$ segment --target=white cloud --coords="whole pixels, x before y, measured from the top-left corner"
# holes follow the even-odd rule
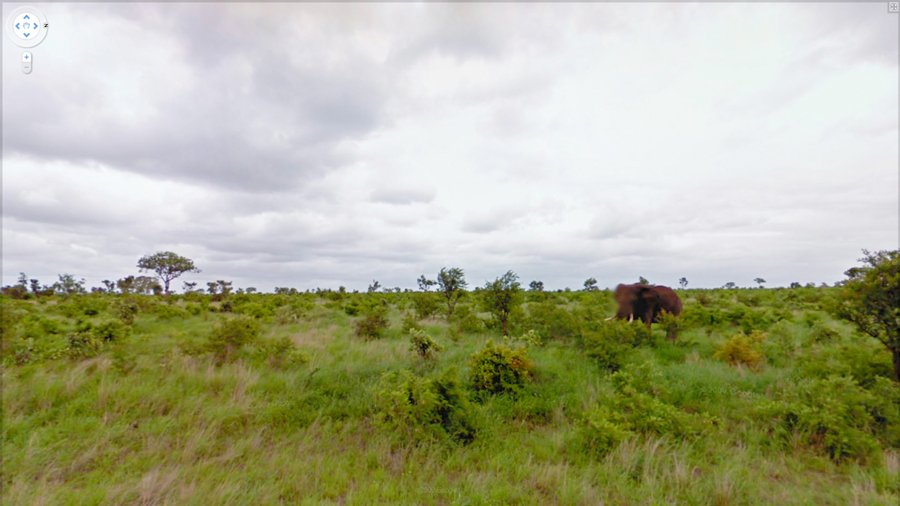
[[[18,50],[4,40],[3,113],[4,284],[13,282],[19,271],[47,280],[69,271],[94,283],[132,273],[138,256],[167,248],[195,258],[203,271],[196,279],[234,279],[237,285],[364,288],[374,278],[389,286],[413,286],[416,276],[450,265],[462,266],[476,286],[512,268],[525,279],[543,279],[548,287],[577,286],[590,275],[609,285],[643,276],[666,284],[686,275],[696,287],[766,278],[773,284],[837,280],[863,249],[897,248],[898,79],[896,23],[880,5],[792,4],[465,4],[49,5],[44,7],[55,29],[35,52],[35,72],[27,77],[18,70]],[[245,26],[279,18],[267,37],[254,37]]]

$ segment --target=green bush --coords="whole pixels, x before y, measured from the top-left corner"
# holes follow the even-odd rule
[[[610,404],[610,421],[629,431],[645,434],[670,435],[679,438],[684,438],[696,436],[709,430],[718,423],[717,419],[701,413],[687,413],[661,399],[665,391],[661,376],[647,364],[635,368],[633,371],[619,371],[613,374],[611,378],[616,394]]]
[[[108,319],[92,325],[91,331],[96,338],[103,342],[109,342],[118,341],[130,335],[131,328],[121,321],[120,320]]]
[[[630,348],[630,346],[620,342],[607,333],[597,332],[586,332],[583,338],[583,345],[587,356],[594,360],[602,369],[613,372],[618,371],[621,367],[623,358]]]
[[[435,354],[443,349],[426,331],[419,329],[410,329],[409,332],[411,344],[410,347],[410,351],[416,352],[422,359],[433,359]]]
[[[587,413],[584,421],[577,434],[580,444],[580,449],[596,457],[604,456],[617,447],[621,442],[634,435],[631,431],[612,421],[612,417],[606,408],[598,407]]]
[[[725,361],[733,365],[744,365],[752,369],[757,369],[761,364],[764,356],[760,350],[762,344],[766,337],[766,334],[758,331],[753,331],[749,335],[742,333],[736,334],[719,345],[718,349],[714,354],[715,358]]]
[[[174,304],[157,304],[152,308],[152,312],[159,320],[182,319],[187,319],[191,314],[186,310]]]
[[[406,314],[403,318],[401,325],[401,329],[403,332],[408,334],[412,330],[423,330],[423,326],[419,322],[412,314]]]
[[[429,318],[435,315],[440,308],[440,304],[441,302],[438,293],[422,292],[420,293],[415,293],[412,298],[412,306],[418,320],[420,320]]]
[[[358,336],[368,340],[382,338],[385,330],[389,327],[389,323],[387,319],[387,314],[386,307],[382,306],[378,306],[366,312],[355,324],[355,334]]]
[[[407,370],[386,372],[382,377],[379,384],[376,403],[378,412],[377,422],[391,432],[400,434],[404,437],[415,441],[428,440],[441,440],[465,444],[473,441],[476,435],[476,429],[470,417],[471,409],[464,390],[456,379],[455,371],[451,370],[439,379],[430,379],[418,376]]]
[[[127,325],[132,325],[136,316],[139,311],[139,305],[129,298],[122,298],[113,307],[113,312],[121,321]]]
[[[573,313],[557,305],[552,299],[528,305],[528,315],[526,319],[526,326],[537,331],[544,340],[568,339],[576,337],[580,334],[580,326],[579,321]]]
[[[852,459],[864,462],[880,456],[880,447],[874,433],[895,434],[899,430],[895,404],[890,403],[899,399],[896,394],[888,394],[889,398],[879,398],[861,387],[849,377],[832,376],[824,379],[802,379],[794,386],[785,390],[781,399],[763,404],[762,413],[773,421],[772,432],[781,443],[789,443],[792,436],[798,436],[803,444],[828,456],[835,461]]]
[[[90,323],[84,322],[79,325],[75,332],[69,335],[67,339],[67,347],[69,355],[74,358],[87,358],[97,355],[100,351],[104,341],[96,335],[92,330]]]
[[[258,322],[250,317],[241,315],[227,318],[216,325],[209,334],[206,341],[206,349],[213,354],[219,363],[233,359],[237,351],[241,349],[244,345],[254,343],[260,335],[260,327]]]
[[[268,306],[255,302],[246,302],[235,307],[234,312],[240,314],[252,317],[258,319],[266,318],[272,316],[273,310]]]
[[[254,356],[259,360],[263,361],[269,366],[278,369],[282,369],[287,367],[306,364],[309,360],[309,356],[299,349],[289,337],[284,336],[276,339],[261,339],[256,342],[254,348]]]
[[[512,347],[500,344],[496,345],[489,340],[483,349],[473,354],[470,360],[470,378],[473,388],[480,393],[496,394],[509,392],[514,393],[521,389],[531,378],[533,367],[527,356],[526,348]]]
[[[469,305],[462,304],[455,307],[451,322],[457,331],[464,334],[468,334],[484,332],[486,325],[484,321],[473,311]]]

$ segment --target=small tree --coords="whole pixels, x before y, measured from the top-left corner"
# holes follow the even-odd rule
[[[417,280],[418,285],[420,289],[424,292],[428,292],[432,286],[438,283],[433,280],[427,279],[423,273]]]
[[[688,281],[686,277],[681,277],[678,282],[679,282],[680,287],[683,289],[685,289],[688,284]]]
[[[758,284],[759,286],[759,288],[763,288],[763,286],[766,282],[766,280],[760,277],[758,277],[754,279],[754,282]]]
[[[500,326],[503,336],[508,335],[508,323],[510,315],[513,309],[521,303],[522,296],[521,295],[522,290],[518,281],[518,277],[513,271],[507,271],[504,275],[491,282],[487,282],[482,293],[484,306],[492,315],[494,319]]]
[[[844,273],[848,277],[843,290],[840,309],[842,316],[855,323],[860,330],[884,344],[892,354],[895,381],[900,381],[900,250],[871,252],[863,250],[864,257],[858,260],[865,265],[858,267],[853,267]]]
[[[585,291],[596,291],[599,289],[597,285],[597,281],[595,278],[591,277],[586,280],[585,281],[583,286]]]
[[[192,260],[169,251],[165,251],[146,256],[139,259],[137,266],[141,271],[153,271],[162,283],[165,295],[170,293],[169,287],[172,280],[188,272],[201,272],[195,266]]]
[[[58,282],[54,283],[53,286],[54,291],[61,294],[67,294],[85,293],[86,291],[84,287],[85,283],[85,279],[76,280],[74,276],[70,274],[60,274],[58,277]]]
[[[457,303],[462,296],[467,285],[464,277],[464,273],[462,269],[454,267],[455,268],[442,268],[438,274],[437,279],[437,283],[440,291],[447,304],[447,320],[449,321],[452,316],[453,311]]]
[[[194,291],[198,283],[196,282],[184,282],[183,285],[183,291],[186,293],[190,293]]]
[[[543,292],[544,290],[544,284],[542,281],[534,280],[529,283],[529,288],[531,291],[538,292]]]
[[[638,284],[645,285],[650,285],[649,280],[648,280],[642,276],[639,276],[639,279]]]
[[[728,289],[735,289],[736,287],[736,283],[730,281],[724,284],[723,287],[723,288]]]

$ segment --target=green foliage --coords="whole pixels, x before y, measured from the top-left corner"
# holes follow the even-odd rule
[[[433,440],[467,444],[474,440],[477,432],[470,416],[472,410],[467,399],[465,391],[457,380],[455,371],[452,369],[439,379],[430,379],[416,375],[408,370],[392,371],[385,373],[380,380],[377,392],[378,421],[381,426],[392,432],[399,433],[406,440],[422,441]]]
[[[725,341],[721,343],[714,355],[715,358],[725,361],[733,365],[744,365],[752,369],[757,369],[761,364],[764,357],[760,349],[762,344],[765,340],[767,334],[757,331],[753,331],[749,335],[742,333],[735,334]]]
[[[121,321],[127,325],[132,325],[137,314],[138,314],[139,308],[138,304],[129,298],[121,298],[113,306],[113,312]]]
[[[142,257],[138,260],[137,267],[142,271],[153,271],[163,283],[163,287],[166,294],[170,293],[169,292],[170,281],[188,272],[199,272],[192,260],[169,251],[165,251]]]
[[[118,319],[106,319],[92,325],[90,330],[96,338],[103,342],[110,342],[119,341],[129,336],[131,332],[131,328]]]
[[[501,330],[502,335],[506,336],[510,332],[508,327],[511,312],[523,301],[523,294],[517,275],[511,271],[507,271],[504,275],[486,284],[480,293],[483,306],[491,315],[493,324]]]
[[[872,252],[863,250],[864,256],[860,261],[865,265],[852,268],[845,272],[849,279],[845,285],[838,311],[841,316],[855,323],[862,332],[878,340],[888,348],[893,357],[895,380],[900,381],[900,250]]]
[[[418,356],[424,359],[432,359],[436,353],[441,351],[442,347],[426,332],[420,329],[410,329],[409,332],[411,345],[410,346],[410,351],[414,351]]]
[[[467,303],[456,307],[453,317],[450,320],[454,330],[460,333],[465,334],[479,333],[485,330],[485,323],[471,308]]]
[[[421,320],[429,318],[436,314],[440,306],[439,294],[427,292],[413,294],[412,301],[413,309],[417,318]]]
[[[682,327],[679,317],[663,310],[657,317],[657,321],[660,327],[665,331],[666,337],[668,340],[673,341],[677,338],[678,334]]]
[[[190,317],[190,313],[185,309],[176,305],[172,304],[161,303],[153,306],[151,313],[161,320],[184,319]]]
[[[309,361],[309,356],[297,347],[293,341],[287,336],[271,339],[261,339],[257,340],[254,346],[253,356],[258,360],[262,361],[270,367],[277,369],[282,369],[293,366],[302,365]]]
[[[533,367],[527,356],[527,350],[522,347],[513,347],[488,341],[484,347],[470,358],[470,380],[474,389],[479,392],[489,394],[514,393],[521,389],[531,378]]]
[[[382,304],[368,310],[356,323],[355,330],[355,334],[359,337],[369,340],[376,339],[383,337],[384,332],[389,326],[386,309]]]
[[[678,438],[693,437],[710,430],[719,422],[714,418],[704,414],[687,413],[660,399],[661,395],[665,390],[659,373],[645,364],[630,371],[619,371],[610,376],[616,392],[610,406],[610,420],[626,430],[644,434],[669,435]]]
[[[895,389],[883,392],[888,398],[879,398],[861,387],[849,377],[831,376],[826,378],[801,380],[794,387],[787,389],[780,400],[764,404],[762,412],[765,417],[774,421],[773,432],[783,444],[790,442],[792,436],[799,436],[802,443],[838,461],[852,459],[864,462],[877,457],[880,449],[877,438],[873,434],[878,432],[896,435],[900,427],[895,404],[889,404],[898,399],[897,395],[889,393]]]
[[[226,362],[234,359],[236,353],[245,345],[253,343],[258,339],[260,332],[260,325],[255,319],[245,316],[233,316],[220,321],[212,330],[206,338],[205,349],[215,357],[218,363]]]
[[[454,309],[457,304],[464,294],[467,283],[464,276],[464,270],[455,267],[453,268],[442,268],[438,274],[437,281],[439,292],[447,304],[446,317],[448,321],[452,318]]]
[[[580,322],[574,313],[565,309],[552,300],[547,300],[529,305],[526,326],[538,332],[544,340],[558,339],[570,339],[580,335]]]
[[[524,347],[534,347],[542,345],[542,340],[540,335],[535,330],[529,330],[523,334],[516,336],[504,336],[503,340],[505,344],[516,345],[520,345]]]
[[[580,445],[580,449],[596,457],[603,457],[614,449],[623,441],[635,435],[631,431],[612,421],[613,417],[605,407],[596,407],[587,413],[577,435]]]

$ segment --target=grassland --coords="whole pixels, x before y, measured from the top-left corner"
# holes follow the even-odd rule
[[[666,340],[661,324],[647,337],[638,323],[604,322],[615,311],[609,292],[530,293],[511,317],[511,337],[530,335],[530,340],[503,339],[478,304],[478,294],[468,293],[449,323],[440,313],[422,318],[422,293],[274,295],[270,294],[147,296],[95,294],[3,301],[2,444],[2,504],[738,504],[893,505],[900,503],[900,399],[886,349],[832,315],[833,288],[689,290],[679,292],[685,303],[676,341]],[[473,358],[488,342],[527,355],[524,380],[500,393],[477,391],[472,384]],[[216,339],[216,324],[234,318],[255,322],[244,340]],[[411,351],[408,328],[419,326],[441,349],[426,359]],[[377,312],[388,322],[379,336],[357,336],[358,323]],[[438,385],[446,386],[433,405],[426,401]],[[472,437],[458,437],[459,425]]]

